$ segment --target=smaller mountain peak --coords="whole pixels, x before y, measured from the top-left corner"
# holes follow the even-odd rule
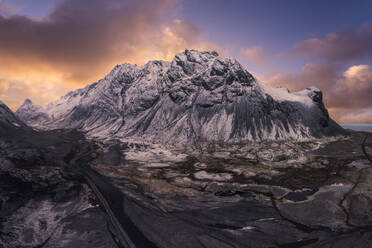
[[[124,74],[129,75],[133,75],[137,70],[138,72],[139,68],[136,64],[124,63],[125,64],[116,65],[104,78],[104,80],[111,80],[119,75],[123,75]]]
[[[31,100],[28,98],[27,97],[23,104],[24,105],[28,104],[27,105],[33,104]]]
[[[34,106],[33,102],[28,98],[26,98],[24,102],[20,107],[21,108],[25,108],[28,107],[26,108],[33,107]]]
[[[35,105],[33,103],[28,97],[21,106],[17,109],[16,113],[18,113],[22,111],[36,110],[38,107]]]

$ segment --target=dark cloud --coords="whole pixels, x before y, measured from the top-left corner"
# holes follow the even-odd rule
[[[9,16],[13,15],[17,13],[22,9],[26,7],[20,4],[13,4],[5,2],[2,0],[0,0],[0,15],[5,16]]]
[[[300,55],[315,58],[323,58],[332,63],[352,62],[364,58],[372,58],[372,26],[365,26],[356,30],[349,30],[336,33],[331,33],[323,38],[317,38],[306,40],[298,44],[291,53],[293,55]]]
[[[91,71],[92,66],[95,68],[110,65],[115,61],[122,60],[136,56],[136,49],[144,46],[161,31],[162,21],[169,15],[170,11],[175,5],[175,1],[159,0],[144,0],[140,1],[120,0],[66,0],[58,3],[47,18],[40,20],[34,20],[24,16],[0,17],[0,56],[26,63],[30,61],[44,62],[56,66],[60,69],[84,78],[84,73]]]
[[[324,61],[320,63],[311,62],[305,65],[300,72],[296,74],[286,73],[281,73],[269,78],[270,84],[277,86],[281,85],[292,90],[299,90],[307,87],[313,85],[323,90],[325,103],[333,117],[340,122],[348,123],[352,122],[367,123],[372,119],[372,101],[372,65],[360,64],[364,59],[372,59],[372,27],[366,26],[361,28],[353,31],[343,31],[336,33],[332,33],[323,38],[316,38],[304,41],[296,45],[293,50],[289,53],[292,56],[302,56],[311,60]]]
[[[0,15],[0,77],[9,82],[23,82],[25,86],[24,97],[34,98],[37,103],[44,104],[64,94],[69,90],[86,85],[104,76],[114,65],[126,62],[142,64],[151,59],[171,59],[175,53],[188,48],[210,47],[212,44],[201,44],[198,39],[203,32],[188,21],[177,18],[177,10],[178,0],[60,0],[47,17],[40,19],[33,19],[26,16],[14,15],[5,17]],[[2,99],[9,98],[6,92],[2,94]],[[46,95],[42,100],[40,95]],[[15,108],[16,104],[10,106]]]
[[[253,47],[249,47],[241,49],[241,54],[242,54],[246,57],[252,62],[256,64],[267,64],[268,62],[265,56],[264,50],[262,47],[258,46],[251,46]]]

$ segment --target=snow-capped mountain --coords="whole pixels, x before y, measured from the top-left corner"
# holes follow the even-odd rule
[[[25,101],[15,113],[19,119],[26,120],[29,122],[34,122],[32,121],[39,122],[47,121],[49,120],[49,116],[42,111],[41,107],[34,105],[30,99],[26,99]]]
[[[330,118],[323,104],[321,91],[313,86],[302,91],[291,93],[286,88],[272,88],[260,82],[241,66],[235,59],[219,57],[216,52],[201,52],[194,50],[187,50],[178,54],[171,62],[159,61],[151,61],[142,66],[126,64],[118,65],[101,80],[86,87],[72,92],[45,107],[35,107],[28,99],[16,112],[17,116],[29,125],[41,128],[77,128],[87,132],[89,136],[104,137],[128,137],[159,143],[231,142],[267,140],[294,139],[300,140],[341,134],[345,131]]]

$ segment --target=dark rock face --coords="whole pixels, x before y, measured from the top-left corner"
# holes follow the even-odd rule
[[[28,100],[17,112],[18,117],[30,125],[42,128],[77,128],[87,132],[92,137],[113,137],[138,139],[165,144],[192,144],[218,142],[230,143],[267,140],[284,140],[289,139],[302,140],[344,134],[344,130],[331,119],[322,102],[322,93],[314,86],[299,92],[290,93],[287,89],[266,86],[257,80],[234,59],[220,58],[216,52],[200,52],[193,50],[186,50],[185,52],[177,54],[172,62],[152,61],[143,66],[124,64],[116,67],[103,79],[96,83],[70,93],[44,108],[35,108]]]
[[[105,214],[98,205],[95,196],[75,168],[69,168],[67,163],[71,152],[73,152],[75,141],[84,138],[80,133],[74,132],[53,131],[45,133],[36,132],[30,128],[24,128],[17,126],[15,131],[7,129],[7,135],[0,135],[0,247],[9,248],[17,247],[21,248],[34,247],[117,247],[108,226],[108,220]]]
[[[371,183],[372,175],[372,169],[368,168],[361,173],[355,186],[351,192],[347,196],[344,201],[344,205],[349,211],[349,217],[348,221],[351,225],[359,227],[368,227],[372,225],[372,187]]]
[[[0,100],[0,135],[5,135],[9,132],[11,131],[15,131],[18,129],[30,129],[2,102]]]

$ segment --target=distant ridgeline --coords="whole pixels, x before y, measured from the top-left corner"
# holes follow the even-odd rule
[[[341,125],[343,128],[352,130],[356,131],[360,131],[371,132],[372,134],[372,124],[341,124]]]

